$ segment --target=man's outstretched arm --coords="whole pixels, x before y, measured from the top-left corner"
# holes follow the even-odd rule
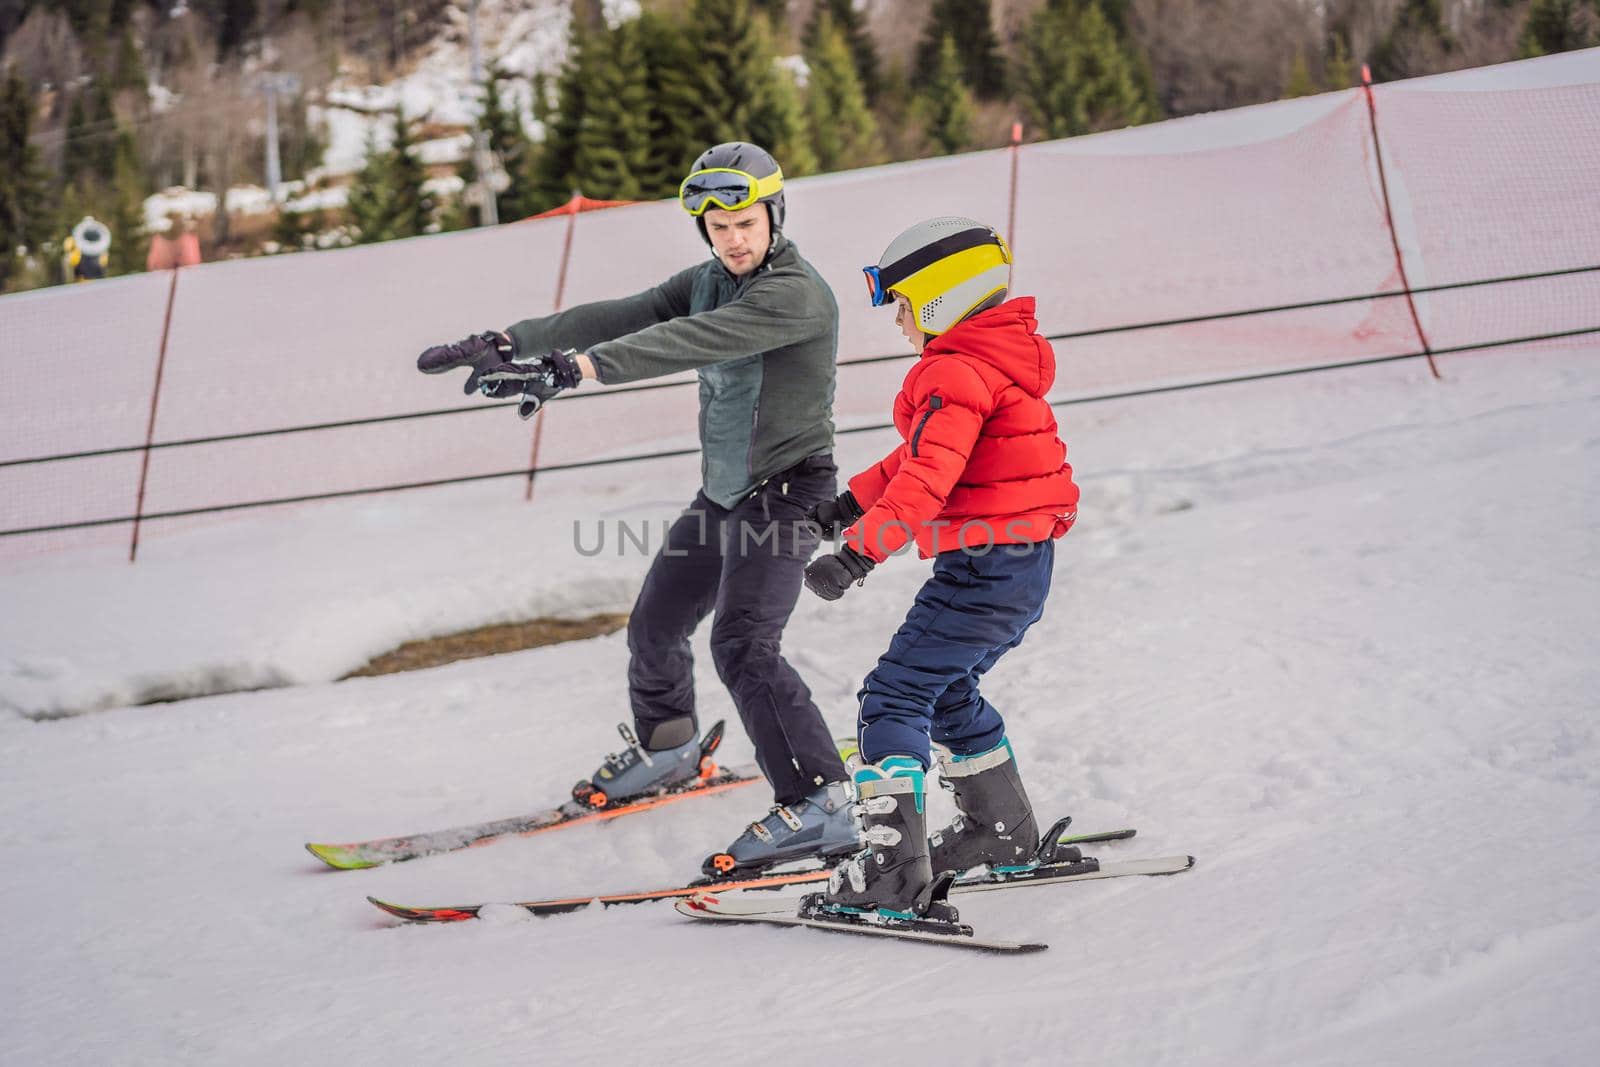
[[[601,382],[608,384],[635,381],[703,367],[789,346],[826,334],[834,325],[834,310],[815,286],[802,277],[757,279],[740,299],[712,310],[667,320],[586,349]]]

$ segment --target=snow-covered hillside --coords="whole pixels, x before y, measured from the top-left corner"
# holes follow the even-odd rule
[[[501,484],[253,516],[155,540],[132,568],[114,551],[7,564],[0,589],[0,894],[0,1059],[16,1064],[551,1063],[827,1062],[1217,1064],[1580,1064],[1599,1048],[1600,816],[1600,350],[1592,346],[1454,356],[1436,383],[1415,362],[1061,409],[1063,429],[1085,490],[1080,523],[1063,543],[1047,616],[985,684],[1008,722],[1036,805],[1087,830],[1134,824],[1140,835],[1101,856],[1194,852],[1199,866],[1178,878],[1092,883],[963,899],[962,914],[982,932],[1050,941],[1046,954],[1004,960],[797,930],[703,927],[658,906],[428,928],[399,928],[362,899],[454,903],[662,885],[685,878],[765,807],[754,789],[622,821],[359,873],[322,870],[300,844],[418,830],[531,809],[556,800],[611,747],[626,704],[622,635],[374,679],[327,682],[397,640],[541,610],[583,611],[625,605],[646,560],[576,554],[572,526],[669,518],[694,489],[693,459],[546,477],[531,508]],[[901,557],[835,605],[804,599],[785,645],[840,733],[850,730],[855,692],[928,568]],[[24,718],[120,702],[215,674],[284,688],[40,720]],[[702,719],[736,718],[700,644]],[[890,444],[877,433],[840,438],[841,467],[855,469]],[[745,760],[750,747],[734,725],[725,756]]]
[[[304,180],[285,183],[288,208],[301,212],[343,207],[346,196],[345,179],[360,170],[370,142],[387,149],[393,134],[392,112],[399,106],[411,120],[455,132],[417,144],[418,157],[426,164],[454,164],[465,158],[471,141],[465,130],[473,125],[481,103],[472,79],[468,3],[462,0],[448,7],[439,33],[401,73],[385,84],[371,84],[355,63],[340,70],[319,104],[311,106],[308,118],[326,144],[321,161]],[[565,58],[572,5],[565,0],[482,0],[478,11],[481,58],[485,70],[500,73],[505,104],[517,111],[530,133],[540,129],[533,115],[533,86],[536,75],[555,75]],[[171,212],[202,218],[216,210],[216,193],[175,188],[153,194],[143,204],[147,231],[166,231]],[[242,214],[264,214],[275,210],[268,191],[260,185],[248,184],[229,188],[227,210]],[[601,10],[613,21],[638,15],[637,0],[604,0]],[[455,193],[459,187],[440,177],[432,188]]]

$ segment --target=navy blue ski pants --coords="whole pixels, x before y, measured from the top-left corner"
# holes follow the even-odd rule
[[[1052,576],[1054,541],[1031,545],[994,546],[983,556],[959,550],[938,554],[931,578],[924,584],[906,618],[861,689],[858,735],[862,757],[872,763],[894,754],[917,758],[926,770],[930,763],[930,738],[959,755],[977,754],[997,746],[1006,733],[1001,714],[978,691],[978,681],[1004,653],[1018,645],[1029,627],[1041,617]]]
[[[648,726],[696,714],[691,633],[714,611],[709,645],[718,675],[728,689],[756,752],[757,761],[779,804],[796,803],[822,784],[849,778],[831,734],[804,681],[781,653],[781,636],[801,592],[806,562],[820,543],[815,532],[803,523],[807,508],[835,494],[837,469],[830,455],[822,453],[774,475],[731,509],[714,504],[702,492],[668,530],[663,547],[649,569],[628,623],[630,699],[640,736],[648,736]]]

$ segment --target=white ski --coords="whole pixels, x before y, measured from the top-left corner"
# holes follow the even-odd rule
[[[1195,858],[1186,854],[1122,861],[1100,861],[1091,859],[1045,866],[1007,875],[969,875],[957,880],[949,891],[951,896],[964,894],[1079,881],[1134,876],[1151,876],[1181,873],[1193,867]],[[760,915],[793,915],[800,899],[812,888],[807,886],[799,891],[737,890],[718,891],[709,886],[703,895],[717,898],[719,911],[725,916],[735,914],[741,917]],[[1049,873],[1057,867],[1060,873]]]
[[[833,932],[900,939],[993,953],[1022,953],[1042,951],[1049,947],[1045,944],[986,939],[959,933],[941,933],[872,924],[826,921],[802,918],[792,912],[744,911],[742,905],[752,903],[732,900],[733,894],[717,897],[706,895],[676,902],[675,907],[680,913],[693,918],[727,922],[809,927]]]

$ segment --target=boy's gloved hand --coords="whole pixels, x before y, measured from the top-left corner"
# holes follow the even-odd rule
[[[818,529],[823,540],[832,540],[838,537],[842,532],[861,518],[864,512],[851,491],[847,490],[833,499],[820,501],[808,510],[805,517],[808,524]]]
[[[510,336],[497,331],[486,331],[454,343],[432,346],[423,351],[417,361],[418,370],[427,374],[440,374],[466,365],[472,368],[463,391],[469,395],[479,391],[481,375],[490,368],[516,358],[516,344]]]
[[[852,583],[863,580],[875,566],[874,562],[847,545],[837,553],[822,555],[807,566],[805,573],[805,584],[812,592],[828,601],[837,601]]]
[[[480,375],[480,390],[484,395],[497,398],[524,397],[517,414],[525,419],[531,417],[542,404],[562,391],[576,387],[582,380],[582,372],[577,362],[575,350],[561,349],[535,358],[520,358],[491,367]]]

